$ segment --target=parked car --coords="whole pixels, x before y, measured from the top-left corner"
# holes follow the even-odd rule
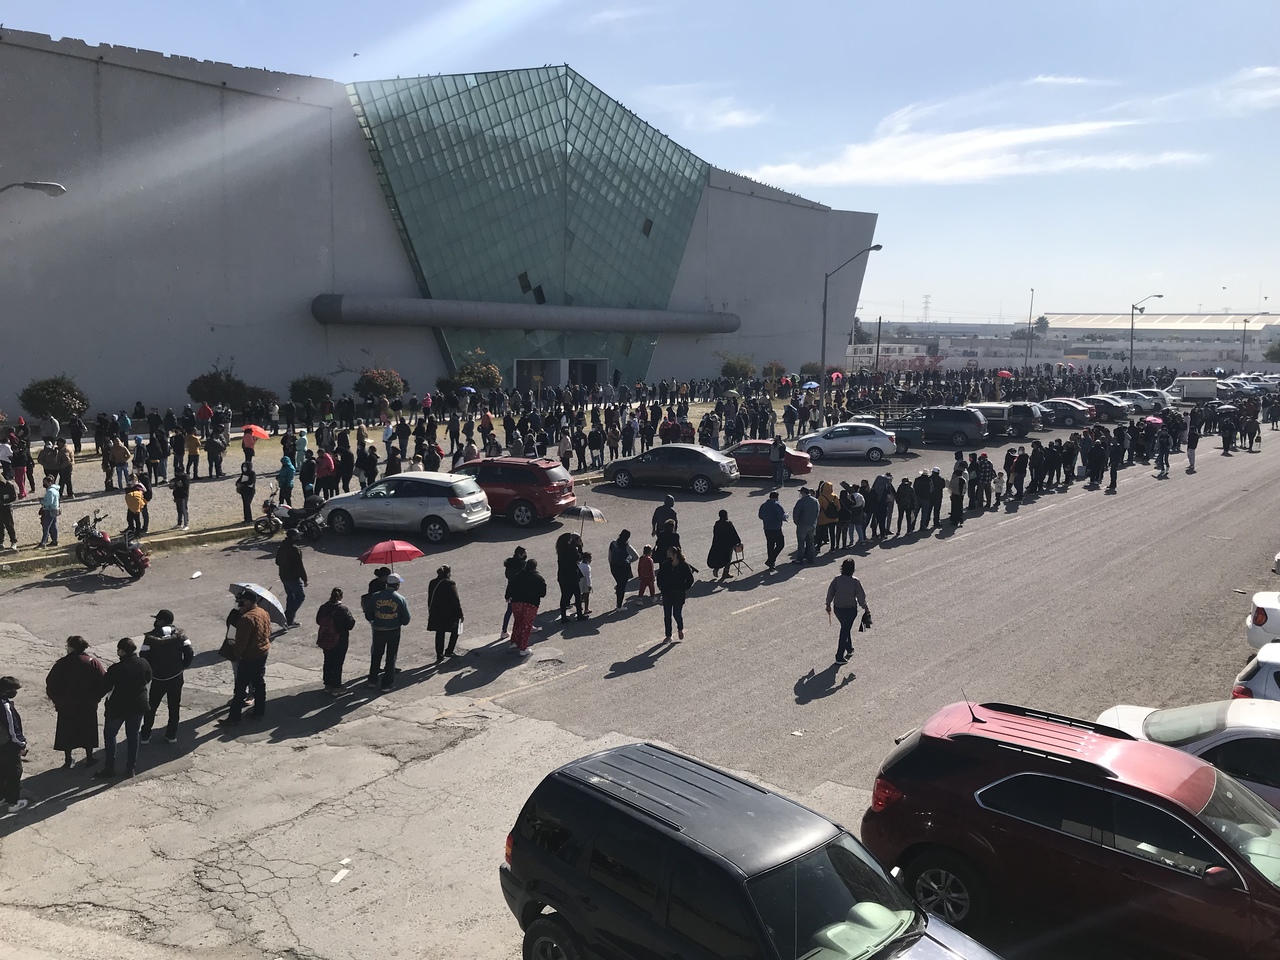
[[[1033,430],[1041,427],[1041,420],[1033,404],[1026,402],[989,402],[966,404],[967,408],[980,411],[986,420],[989,435],[1003,435],[1025,437]]]
[[[1280,592],[1272,591],[1261,591],[1253,595],[1249,613],[1246,618],[1246,638],[1249,645],[1255,649],[1259,649],[1269,643],[1280,641]]]
[[[344,535],[360,529],[419,531],[432,544],[442,543],[453,533],[463,532],[487,522],[492,514],[485,492],[472,477],[436,472],[409,472],[386,477],[358,492],[341,494],[328,500],[325,506],[327,524],[337,534]]]
[[[1119,422],[1127,419],[1134,414],[1133,406],[1124,401],[1109,395],[1095,395],[1082,398],[1084,402],[1095,407],[1099,421],[1108,422]]]
[[[737,464],[732,458],[712,449],[692,444],[675,443],[658,446],[634,457],[612,461],[603,468],[604,478],[622,489],[643,485],[676,486],[689,486],[695,493],[705,494],[733,483],[740,476]]]
[[[843,423],[801,436],[796,442],[796,448],[805,451],[813,462],[829,457],[850,456],[864,456],[874,463],[897,449],[897,441],[894,433],[874,425],[863,423]]]
[[[509,517],[517,526],[525,527],[540,519],[553,519],[577,503],[572,476],[557,459],[543,458],[494,457],[466,462],[458,469],[458,473],[474,477],[487,496],[491,509],[496,513]]]
[[[777,794],[702,763],[651,744],[628,744],[571,762],[548,775],[530,795],[508,836],[499,878],[504,897],[524,933],[524,960],[714,960],[733,957],[743,960],[850,960],[875,957],[911,960],[998,960],[990,951],[921,910],[854,837],[832,821]]]
[[[1144,388],[1137,390],[1137,392],[1154,400],[1158,403],[1157,410],[1174,406],[1176,402],[1176,398],[1172,395],[1164,390],[1153,388]]]
[[[1253,699],[1280,700],[1280,642],[1264,644],[1246,664],[1237,677],[1231,693],[1232,699]]]
[[[1055,411],[1041,403],[1037,402],[1033,402],[1029,404],[1039,421],[1041,427],[1046,428],[1052,427],[1056,424],[1057,416]]]
[[[1155,399],[1140,391],[1132,390],[1114,390],[1109,395],[1131,405],[1136,412],[1144,414],[1157,412],[1162,405]]]
[[[942,709],[900,743],[882,765],[862,827],[863,842],[887,866],[901,868],[905,885],[923,906],[969,930],[997,909],[1056,915],[1071,929],[1100,933],[1137,944],[1139,957],[1157,953],[1208,959],[1273,955],[1280,932],[1280,818],[1275,810],[1228,774],[1193,755],[1098,724],[1010,705],[961,702]]]
[[[1088,404],[1074,398],[1053,398],[1039,402],[1043,406],[1054,411],[1057,424],[1063,427],[1069,428],[1079,425],[1085,425],[1097,419],[1096,409]]]
[[[735,461],[741,476],[773,478],[773,470],[770,454],[771,440],[744,440],[726,449],[724,453]],[[787,447],[784,454],[783,479],[788,481],[793,476],[801,476],[809,474],[812,469],[812,463],[807,453]]]
[[[1280,702],[1256,699],[1235,699],[1167,709],[1123,705],[1110,708],[1098,717],[1098,723],[1119,729],[1135,737],[1167,745],[1200,757],[1244,784],[1274,807],[1280,808]]]
[[[949,443],[957,447],[962,447],[971,442],[979,442],[988,436],[987,421],[980,411],[962,406],[936,406],[932,407],[921,407],[883,425],[886,430],[895,432],[899,428],[913,428],[921,430],[922,442],[932,441]]]

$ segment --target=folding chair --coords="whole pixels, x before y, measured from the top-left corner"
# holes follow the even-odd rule
[[[745,566],[749,570],[754,571],[752,567],[744,560],[744,549],[742,544],[737,544],[734,548],[734,555],[730,565],[735,575],[741,575],[741,568]]]

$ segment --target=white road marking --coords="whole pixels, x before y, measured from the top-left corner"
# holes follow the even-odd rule
[[[340,861],[340,866],[345,866],[351,862],[351,858],[347,857]]]
[[[339,882],[350,873],[349,869],[344,868],[336,873],[331,880],[331,884],[335,884]]]
[[[885,562],[886,564],[894,562],[901,558],[897,557],[891,557],[893,558],[888,558]]]
[[[972,532],[950,538],[953,543],[954,542],[964,539],[973,535]]]
[[[780,600],[780,597],[774,597],[769,599],[740,609],[732,612],[731,615],[736,615],[760,608],[764,606]]]
[[[1015,522],[1023,518],[1019,516],[1017,517],[1013,517],[1002,521],[998,521],[997,525],[1004,525],[1010,523]]]
[[[520,686],[483,698],[477,699],[475,703],[486,703],[495,701],[563,678],[587,668],[588,664],[584,664],[565,672]]]

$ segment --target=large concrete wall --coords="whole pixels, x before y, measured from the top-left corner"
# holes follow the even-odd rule
[[[0,182],[55,179],[69,191],[57,199],[18,189],[0,194],[0,312],[7,341],[0,353],[0,409],[17,414],[16,392],[31,378],[64,372],[74,376],[90,396],[93,411],[143,403],[162,407],[186,403],[185,385],[219,359],[248,381],[284,393],[289,379],[307,371],[333,373],[337,390],[349,389],[355,374],[336,371],[377,363],[392,365],[421,390],[444,369],[431,331],[324,328],[310,318],[310,300],[319,293],[417,296],[416,285],[378,185],[364,140],[342,85],[322,80],[0,30]]]
[[[649,378],[704,376],[719,367],[717,352],[752,355],[757,365],[776,358],[792,369],[820,357],[823,274],[873,243],[876,214],[838,211],[713,167],[702,198],[668,307],[675,311],[731,311],[743,319],[739,332],[725,335],[662,335],[655,350]],[[841,366],[865,271],[870,253],[844,268],[831,280],[828,298],[827,363]]]

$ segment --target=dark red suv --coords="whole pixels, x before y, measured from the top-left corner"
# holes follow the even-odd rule
[[[889,868],[897,868],[906,887],[923,906],[969,932],[1000,907],[1057,915],[1072,933],[1099,931],[1165,954],[1187,958],[1280,957],[1280,823],[1276,811],[1235,780],[1194,756],[1093,723],[1009,705],[961,703],[946,707],[905,738],[883,763],[861,831],[864,844]]]
[[[517,526],[526,527],[536,520],[553,518],[577,503],[572,475],[557,460],[546,458],[493,457],[470,461],[464,464],[456,471],[474,477],[487,496],[493,513],[508,516]]]

